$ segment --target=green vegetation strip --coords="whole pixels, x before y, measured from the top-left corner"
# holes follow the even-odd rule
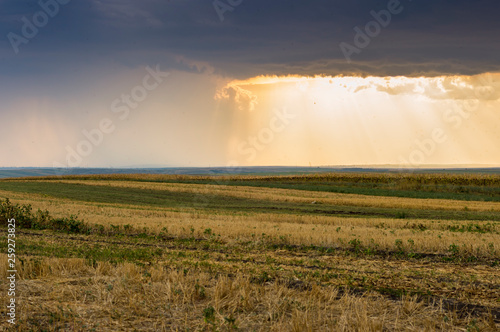
[[[171,238],[166,240],[153,234],[144,236],[139,242],[130,234],[111,233],[107,235],[100,235],[84,236],[51,230],[42,232],[28,231],[18,232],[23,235],[17,242],[18,250],[29,256],[41,256],[63,258],[84,258],[93,261],[105,261],[116,263],[127,261],[140,264],[149,263],[167,258],[196,258],[202,261],[208,258],[212,254],[219,254],[224,256],[223,261],[256,265],[267,264],[254,259],[246,259],[244,255],[256,255],[261,258],[261,253],[278,251],[286,255],[306,255],[311,258],[320,255],[354,257],[378,260],[420,261],[459,264],[486,264],[492,267],[499,266],[500,262],[498,258],[476,256],[462,250],[459,246],[451,245],[446,254],[435,254],[415,252],[412,248],[397,247],[393,250],[381,250],[371,245],[363,245],[360,241],[354,240],[349,241],[345,247],[335,248],[321,246],[289,245],[281,243],[277,238],[262,238],[258,244],[251,242],[234,245],[228,245],[215,239],[189,238]],[[313,264],[306,264],[302,259],[291,263],[279,262],[278,266],[300,267],[311,270],[335,270],[335,267],[328,266],[316,260]],[[0,250],[7,249],[6,237],[0,235]]]
[[[202,238],[194,238],[195,229],[191,227],[191,236],[183,238],[170,237],[165,229],[158,234],[152,233],[146,228],[140,230],[130,225],[116,226],[91,225],[80,220],[74,215],[67,218],[53,218],[48,211],[38,211],[34,214],[30,205],[12,204],[8,199],[0,203],[0,228],[6,227],[8,218],[15,218],[17,225],[25,235],[42,236],[48,239],[52,238],[53,242],[37,241],[35,245],[30,242],[18,241],[19,248],[25,252],[35,255],[62,257],[82,257],[95,260],[111,260],[116,262],[126,260],[151,260],[154,255],[162,255],[162,249],[172,249],[181,248],[191,250],[216,251],[237,253],[242,247],[244,251],[261,250],[284,250],[288,252],[312,252],[328,254],[338,254],[360,256],[372,256],[393,257],[397,259],[426,259],[450,262],[464,262],[473,263],[481,261],[496,267],[499,263],[494,246],[490,244],[490,253],[485,256],[472,254],[454,244],[450,245],[447,255],[416,252],[413,241],[406,245],[400,240],[396,240],[394,251],[379,250],[378,245],[371,243],[366,245],[357,239],[350,240],[342,248],[336,248],[312,245],[308,246],[300,245],[289,245],[286,236],[269,236],[265,234],[246,242],[239,241],[235,246],[229,246],[220,240],[220,235],[213,233],[211,229],[204,229]],[[29,233],[33,230],[50,230],[55,232],[77,235],[65,238],[49,233]],[[8,241],[0,242],[0,249],[5,249]],[[119,249],[125,246],[133,247],[132,251]],[[64,240],[70,240],[68,249],[64,247]],[[88,243],[80,247],[73,245],[78,242]],[[113,250],[109,249],[112,244]],[[62,240],[53,240],[57,238]]]
[[[200,176],[139,174],[131,175],[124,174],[102,175],[89,175],[54,177],[46,177],[42,179],[51,180],[72,179],[87,180],[108,180],[174,183],[182,183],[262,187],[343,193],[382,196],[433,199],[446,199],[470,201],[500,201],[500,175],[471,174],[417,173],[323,173],[319,174],[278,176]],[[25,178],[34,180],[38,178]]]
[[[500,201],[500,186],[483,186],[444,184],[414,184],[396,180],[387,183],[367,182],[363,183],[359,182],[340,181],[327,179],[307,181],[299,180],[290,180],[286,178],[271,178],[268,180],[219,180],[215,179],[197,180],[166,180],[161,182],[173,183],[216,184],[234,186],[243,186],[291,189],[310,191],[328,192],[380,196],[431,199],[445,199],[471,201]]]
[[[16,192],[44,194],[49,196],[87,202],[138,205],[171,208],[191,208],[207,210],[208,212],[227,213],[243,212],[295,214],[310,215],[330,215],[360,217],[412,218],[458,220],[477,220],[500,221],[500,213],[492,211],[434,210],[366,207],[356,206],[317,204],[282,202],[233,197],[221,194],[182,192],[174,192],[166,190],[161,190],[134,188],[127,188],[101,185],[97,186],[92,185],[52,182],[33,182],[0,181],[0,189]]]

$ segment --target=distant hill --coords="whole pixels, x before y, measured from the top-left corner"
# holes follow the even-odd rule
[[[241,167],[237,168],[215,167],[179,167],[157,168],[66,168],[62,169],[50,168],[0,168],[0,178],[11,178],[41,176],[74,175],[115,174],[167,174],[190,175],[212,175],[237,174],[260,175],[282,175],[305,174],[323,173],[340,172],[356,172],[360,173],[379,172],[399,172],[401,170],[395,166],[373,167],[340,166],[338,167],[331,166],[323,167],[293,167],[271,166],[261,166],[259,167]],[[405,169],[408,171],[423,173],[471,173],[494,174],[500,174],[500,167],[481,167],[483,168],[465,167],[448,168],[440,167],[434,167],[431,168]]]

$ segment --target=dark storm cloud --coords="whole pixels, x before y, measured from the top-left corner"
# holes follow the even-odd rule
[[[58,70],[69,71],[74,67],[114,63],[131,67],[143,64],[157,63],[187,71],[208,70],[240,78],[264,74],[292,74],[313,75],[317,74],[412,75],[469,74],[500,70],[500,21],[497,16],[500,11],[500,2],[493,0],[400,0],[401,12],[392,16],[391,22],[372,38],[369,45],[359,49],[359,54],[352,54],[350,64],[346,60],[339,44],[343,42],[354,45],[355,27],[364,28],[373,18],[369,12],[386,9],[390,1],[264,0],[244,0],[231,11],[224,12],[224,22],[221,22],[211,0],[137,0],[73,0],[59,7],[59,12],[26,44],[19,44],[19,53],[15,54],[7,36],[10,31],[22,36],[23,17],[30,19],[42,9],[37,1],[6,0],[1,2],[0,27],[3,36],[0,45],[0,75],[21,75]],[[208,64],[200,67],[196,62]],[[56,0],[41,1],[45,3]]]

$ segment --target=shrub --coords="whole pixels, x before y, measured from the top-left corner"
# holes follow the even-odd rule
[[[53,218],[47,210],[43,211],[39,209],[34,215],[31,205],[26,205],[12,204],[9,199],[4,200],[0,202],[0,221],[1,227],[6,227],[8,219],[14,218],[16,221],[16,226],[20,228],[35,229],[41,230],[46,229],[51,229],[57,231],[62,231],[70,233],[90,233],[90,227],[73,215],[68,218]]]

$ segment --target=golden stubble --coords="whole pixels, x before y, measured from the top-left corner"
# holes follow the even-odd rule
[[[247,276],[238,272],[232,276],[196,271],[184,272],[166,267],[149,267],[146,275],[144,268],[132,263],[111,264],[104,262],[90,265],[85,259],[51,258],[44,257],[32,262],[28,260],[19,271],[18,290],[18,330],[27,330],[43,326],[66,331],[83,331],[93,329],[111,331],[130,331],[137,329],[144,331],[205,330],[217,325],[223,330],[231,331],[230,321],[241,330],[270,331],[315,331],[324,330],[347,331],[383,331],[460,330],[457,325],[465,326],[473,321],[484,331],[495,331],[495,324],[485,319],[460,316],[457,312],[446,310],[438,303],[429,306],[411,296],[404,296],[396,301],[372,292],[359,295],[339,291],[338,287],[314,285],[301,289],[282,282],[255,283]],[[5,284],[2,282],[0,299],[4,304],[6,299]],[[5,266],[6,254],[0,256],[1,266]],[[205,319],[208,308],[213,308],[212,315]],[[4,277],[6,272],[0,267],[0,276]]]
[[[451,245],[458,246],[462,251],[472,255],[494,257],[500,250],[499,222],[415,219],[363,218],[262,213],[240,214],[236,212],[227,213],[222,210],[216,214],[194,207],[181,209],[115,204],[82,202],[65,199],[57,199],[37,194],[23,194],[0,191],[0,196],[11,197],[13,202],[31,204],[34,209],[47,209],[54,217],[66,217],[73,214],[91,224],[130,226],[141,229],[145,227],[154,233],[165,232],[172,236],[179,237],[197,236],[204,237],[204,231],[208,229],[226,242],[249,241],[263,241],[270,238],[281,239],[285,243],[295,245],[319,245],[339,248],[349,246],[349,241],[358,240],[363,245],[383,250],[392,250],[396,247],[417,252],[442,254],[448,252]],[[463,227],[472,224],[483,225],[488,224],[492,232],[488,233],[462,232],[451,232],[450,226]]]
[[[159,190],[171,192],[182,192],[198,194],[209,194],[268,201],[302,203],[356,206],[388,208],[415,209],[456,210],[485,211],[500,211],[500,202],[468,201],[463,201],[440,199],[427,199],[364,195],[336,193],[262,187],[215,185],[201,184],[165,183],[122,181],[84,180],[61,180],[57,182],[64,183],[79,184],[99,186],[109,186],[123,188],[129,188]],[[38,182],[50,182],[46,180]]]

